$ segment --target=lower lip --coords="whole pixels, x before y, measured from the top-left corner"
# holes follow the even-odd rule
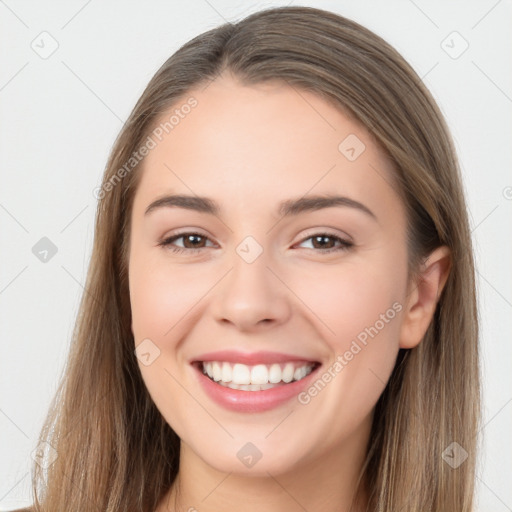
[[[316,374],[319,367],[315,368],[311,373],[299,381],[297,381],[265,390],[257,391],[248,391],[232,389],[221,385],[212,380],[202,372],[200,368],[194,365],[194,368],[198,375],[200,382],[208,396],[219,405],[227,409],[238,412],[264,412],[275,408],[287,402],[296,396],[308,386]]]

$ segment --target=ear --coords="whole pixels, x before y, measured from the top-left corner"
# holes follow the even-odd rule
[[[433,251],[421,266],[418,276],[410,281],[400,334],[400,348],[408,349],[413,348],[419,344],[423,338],[433,317],[439,299],[448,277],[451,265],[451,250],[446,246],[442,246]]]

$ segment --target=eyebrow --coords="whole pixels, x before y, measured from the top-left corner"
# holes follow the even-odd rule
[[[277,210],[279,215],[284,217],[297,215],[306,212],[315,211],[332,207],[348,207],[356,209],[377,220],[376,216],[368,207],[361,203],[348,197],[336,195],[317,195],[286,200],[280,203]],[[151,203],[145,210],[145,216],[158,209],[163,208],[177,207],[192,210],[203,213],[219,216],[221,212],[221,208],[217,202],[210,198],[197,196],[183,195],[169,195],[160,198]]]

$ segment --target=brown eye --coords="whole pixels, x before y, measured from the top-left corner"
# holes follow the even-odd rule
[[[184,236],[179,237],[184,239],[184,247],[192,249],[196,248],[203,247],[202,243],[200,243],[205,241],[205,237],[202,236],[197,234],[188,234]]]
[[[208,247],[204,244],[209,240],[206,236],[198,233],[182,233],[180,234],[174,235],[166,239],[159,243],[160,246],[167,247],[172,251],[176,253],[186,251],[194,251]],[[183,246],[175,245],[173,243],[180,239],[183,240]]]
[[[315,252],[327,253],[338,251],[343,251],[348,249],[354,245],[353,243],[343,239],[338,236],[332,234],[326,233],[318,233],[303,240],[301,243],[302,244],[312,239],[312,249],[318,249],[320,250]]]

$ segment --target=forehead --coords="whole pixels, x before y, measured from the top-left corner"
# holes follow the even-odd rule
[[[373,201],[397,199],[392,166],[365,127],[317,95],[279,82],[244,85],[230,75],[218,78],[205,87],[193,89],[161,116],[152,135],[155,145],[144,159],[137,195],[148,201],[170,190],[205,196],[228,196],[233,204],[247,207],[311,193],[341,193],[369,199]]]

